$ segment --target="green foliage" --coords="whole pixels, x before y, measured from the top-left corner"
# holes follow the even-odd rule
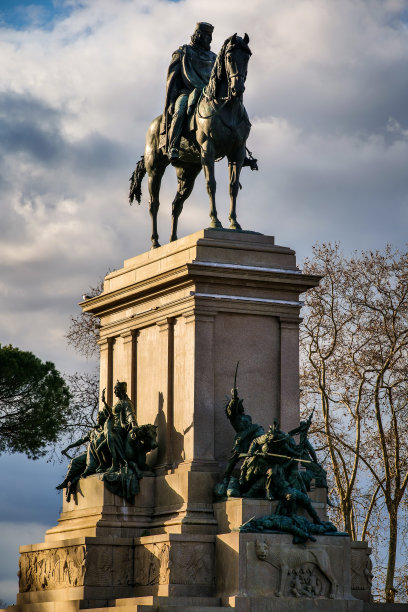
[[[71,415],[70,406],[70,394],[64,380],[51,362],[43,362],[30,352],[22,351],[13,346],[0,346],[0,453],[7,452],[11,453],[18,452],[24,453],[30,458],[35,459],[46,454],[48,445],[57,442],[58,438],[63,434]]]

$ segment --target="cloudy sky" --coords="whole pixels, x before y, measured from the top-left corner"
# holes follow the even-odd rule
[[[345,250],[383,248],[386,243],[406,249],[408,210],[408,0],[210,0],[46,0],[40,1],[0,0],[0,195],[1,199],[0,282],[1,311],[0,342],[12,344],[54,362],[64,374],[93,367],[68,349],[64,336],[82,294],[109,269],[121,267],[124,260],[150,248],[150,228],[145,185],[142,206],[127,206],[128,178],[144,148],[144,134],[150,121],[163,110],[165,75],[171,54],[179,45],[188,42],[196,21],[210,21],[215,27],[212,49],[217,52],[226,36],[248,32],[252,51],[244,100],[253,125],[248,145],[259,160],[259,173],[244,170],[237,211],[242,227],[276,236],[277,243],[295,248],[301,262],[316,241],[340,240]],[[63,471],[63,466],[1,456],[0,542],[0,598],[15,602],[18,544],[42,541],[44,529],[55,524],[61,500],[53,489]],[[180,219],[180,236],[188,234],[208,225],[208,201],[202,176]],[[170,206],[177,182],[170,168],[163,182],[159,229],[163,244],[169,238]],[[218,205],[221,220],[227,223],[228,205],[225,162],[217,165]]]

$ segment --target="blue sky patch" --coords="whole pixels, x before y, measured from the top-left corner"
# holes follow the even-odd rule
[[[67,2],[64,0],[17,0],[2,0],[0,7],[0,27],[7,27],[19,30],[28,29],[34,27],[48,30],[52,29],[56,21],[66,17],[70,14],[76,5],[72,2]]]

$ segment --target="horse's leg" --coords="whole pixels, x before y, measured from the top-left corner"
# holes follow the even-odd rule
[[[162,178],[169,161],[159,146],[160,134],[160,127],[161,117],[159,116],[151,123],[147,132],[144,158],[146,171],[148,175],[149,203],[149,211],[152,221],[152,248],[159,247],[157,225],[157,215],[160,205],[159,198],[159,194]]]
[[[229,179],[230,209],[229,215],[230,225],[230,229],[241,230],[241,225],[237,222],[236,213],[236,202],[239,189],[239,178],[245,155],[245,147],[242,147],[232,155],[228,157]]]
[[[209,138],[201,147],[201,161],[205,176],[206,184],[210,202],[210,214],[211,222],[210,227],[217,228],[222,228],[222,225],[217,216],[215,201],[216,183],[214,169],[215,159],[214,146]]]
[[[177,227],[179,215],[182,211],[184,203],[191,193],[193,189],[196,178],[201,170],[201,166],[196,165],[185,167],[177,167],[176,170],[178,183],[176,196],[172,204],[172,225],[170,241],[174,241],[177,240]]]
[[[156,163],[155,166],[151,166],[148,170],[148,186],[150,198],[149,203],[149,211],[152,222],[152,233],[151,238],[152,244],[152,248],[156,248],[160,246],[158,239],[159,238],[157,228],[157,216],[160,204],[159,197],[161,182],[166,166],[167,165],[162,163],[160,164]]]

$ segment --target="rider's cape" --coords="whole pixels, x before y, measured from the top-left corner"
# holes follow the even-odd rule
[[[199,96],[194,94],[201,91],[208,83],[214,63],[216,59],[216,55],[211,51],[207,51],[203,49],[199,49],[190,44],[187,44],[180,47],[173,53],[167,76],[165,105],[161,123],[160,134],[160,147],[165,147],[167,151],[167,136],[171,121],[171,117],[169,114],[169,106],[176,101],[178,96],[183,93],[191,94],[189,105],[192,97],[197,101]]]

